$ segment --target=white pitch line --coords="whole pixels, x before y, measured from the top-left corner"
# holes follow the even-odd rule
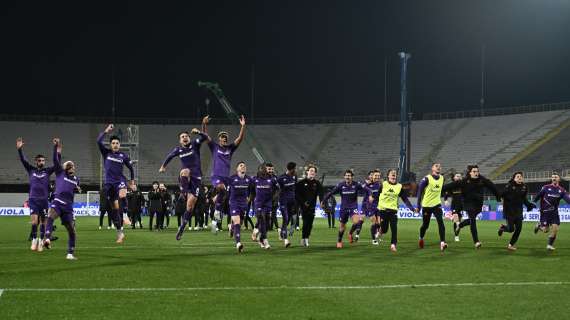
[[[3,289],[0,289],[0,298],[1,298],[4,291]]]
[[[407,284],[393,284],[369,286],[264,286],[254,287],[250,286],[246,287],[192,287],[170,288],[8,288],[0,289],[0,292],[6,291],[7,292],[130,292],[137,291],[141,292],[146,291],[169,291],[173,292],[178,291],[249,291],[272,290],[352,290],[357,289],[361,290],[380,289],[399,289],[422,288],[453,287],[484,287],[507,286],[551,286],[570,285],[570,282],[499,282],[497,283],[441,283]]]

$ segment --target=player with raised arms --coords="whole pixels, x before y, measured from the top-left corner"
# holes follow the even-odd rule
[[[117,232],[116,243],[123,243],[125,236],[123,228],[123,219],[128,222],[126,211],[128,207],[126,198],[127,192],[127,180],[123,173],[123,167],[126,166],[130,173],[130,178],[129,185],[135,185],[134,175],[134,171],[130,157],[124,152],[120,151],[121,142],[119,137],[114,135],[109,138],[110,145],[110,149],[105,146],[103,142],[105,135],[113,131],[115,125],[109,124],[103,132],[98,135],[97,144],[103,158],[103,163],[105,174],[103,191],[107,197],[112,207],[113,219]],[[123,216],[120,208],[123,208]]]
[[[61,164],[61,146],[59,138],[54,138],[53,141],[54,146],[53,155],[54,168],[56,176],[54,198],[51,204],[48,212],[46,232],[43,244],[45,248],[51,249],[51,234],[53,230],[54,219],[60,218],[68,233],[68,248],[66,258],[68,260],[77,260],[74,255],[76,238],[75,221],[73,210],[74,194],[76,190],[81,192],[79,185],[79,179],[75,174],[76,167],[72,161],[67,161]]]
[[[20,160],[28,174],[30,187],[29,192],[28,205],[30,209],[31,225],[31,235],[32,241],[30,250],[35,251],[43,251],[43,244],[42,240],[45,235],[45,217],[48,210],[49,203],[48,199],[49,195],[49,185],[51,173],[54,173],[54,166],[46,167],[46,157],[40,154],[35,156],[35,166],[29,163],[23,152],[24,142],[22,138],[17,138],[16,144]],[[40,237],[37,236],[38,230],[38,226],[41,222]]]
[[[231,143],[229,143],[228,133],[224,131],[220,131],[218,134],[218,142],[213,141],[209,136],[207,140],[212,156],[212,164],[211,181],[212,185],[215,189],[216,194],[214,197],[215,206],[214,210],[214,218],[212,221],[212,230],[216,232],[218,221],[221,221],[225,202],[227,200],[226,193],[231,164],[231,157],[245,137],[245,118],[242,114],[239,119],[240,127],[240,131],[237,138]],[[208,116],[204,116],[202,123],[202,130],[207,136],[207,126],[211,118]]]

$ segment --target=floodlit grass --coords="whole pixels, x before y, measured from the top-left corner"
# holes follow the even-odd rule
[[[450,222],[446,220],[449,248],[444,254],[440,253],[435,220],[426,235],[426,247],[418,250],[417,243],[420,220],[400,220],[399,225],[400,241],[397,254],[391,253],[385,240],[379,247],[371,246],[368,221],[364,226],[360,242],[350,245],[346,241],[343,249],[335,249],[337,230],[327,228],[325,220],[317,219],[309,248],[300,247],[300,232],[293,236],[293,247],[284,249],[274,230],[269,237],[272,248],[267,252],[250,240],[250,231],[243,231],[242,238],[246,251],[240,255],[236,253],[233,241],[225,231],[215,236],[208,231],[187,231],[180,243],[175,240],[175,227],[163,232],[126,229],[126,244],[116,245],[114,230],[97,230],[98,218],[78,217],[77,261],[65,261],[67,237],[63,226],[55,233],[61,239],[53,243],[53,249],[40,253],[30,251],[27,239],[29,228],[28,218],[3,216],[0,220],[0,289],[5,289],[0,298],[0,319],[242,319],[388,319],[403,318],[472,319],[505,318],[532,319],[549,317],[567,318],[570,305],[570,228],[563,224],[553,253],[546,252],[546,234],[532,234],[533,224],[526,222],[516,252],[507,252],[506,247],[510,234],[505,234],[501,240],[496,233],[499,222],[480,222],[479,227],[483,248],[474,250],[468,228],[462,230],[461,242],[453,242]],[[28,290],[18,291],[12,289],[57,289],[53,291]],[[538,282],[563,282],[559,284],[542,284]]]

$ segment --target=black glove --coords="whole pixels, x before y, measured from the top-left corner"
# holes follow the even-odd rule
[[[534,203],[530,203],[530,205],[527,205],[527,212],[529,212],[533,210],[533,209],[537,207]]]

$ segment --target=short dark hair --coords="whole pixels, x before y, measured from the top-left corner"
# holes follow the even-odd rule
[[[114,135],[110,137],[109,140],[110,144],[113,140],[116,140],[120,142],[121,142],[120,138],[116,135]]]
[[[34,159],[37,160],[41,158],[45,158],[43,159],[47,158],[45,156],[41,154],[37,154]]]
[[[398,174],[398,170],[396,169],[388,169],[387,172],[386,177],[387,175],[388,177],[393,170],[396,174],[396,175]]]
[[[317,169],[316,165],[312,164],[308,164],[306,167],[306,171],[310,171],[308,170],[312,168],[315,170],[316,173],[318,171],[318,167]]]
[[[354,171],[353,173],[352,169],[347,169],[345,172],[346,175],[348,173],[352,175],[350,176],[354,176]]]
[[[237,168],[240,164],[244,164],[245,166],[245,162],[244,161],[239,161],[236,165]]]
[[[154,181],[153,180],[152,185],[157,184],[159,185],[160,183],[158,181]]]
[[[287,170],[294,170],[296,167],[296,163],[294,162],[291,162],[287,163],[287,167],[286,165]]]
[[[179,139],[181,135],[184,134],[190,135],[188,131],[182,131],[178,133],[178,137]]]
[[[270,162],[266,162],[265,165],[267,167],[274,167],[274,165]]]

